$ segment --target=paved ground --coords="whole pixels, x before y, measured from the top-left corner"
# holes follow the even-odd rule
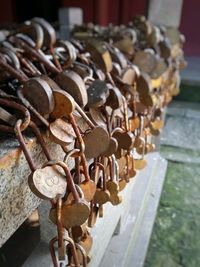
[[[181,73],[182,81],[185,85],[186,84],[200,85],[200,58],[198,57],[186,57],[187,65],[188,63],[187,68],[185,68]]]
[[[169,160],[167,175],[154,228],[145,264],[145,267],[200,267],[200,202],[200,145],[200,109],[198,105],[174,102],[168,112],[164,135],[163,134],[161,150],[163,156]]]

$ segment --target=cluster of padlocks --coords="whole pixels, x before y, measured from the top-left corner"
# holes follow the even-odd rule
[[[153,25],[142,16],[137,16],[127,25],[102,27],[90,24],[75,27],[73,31],[73,38],[69,41],[57,39],[54,28],[42,18],[34,18],[10,30],[0,44],[0,131],[14,133],[23,151],[31,170],[28,182],[31,191],[38,197],[51,202],[49,217],[57,228],[57,236],[50,241],[50,250],[54,266],[58,267],[62,263],[66,266],[86,266],[90,260],[90,252],[92,244],[92,237],[89,230],[95,223],[98,216],[103,217],[103,205],[109,202],[114,206],[119,204],[123,201],[120,194],[136,174],[146,166],[145,155],[155,149],[151,136],[158,136],[163,126],[163,112],[165,107],[178,92],[180,83],[179,70],[185,66],[182,47],[184,42],[184,38],[177,29],[161,27]],[[23,137],[27,128],[33,132],[42,148],[47,160],[45,164],[37,167]],[[65,154],[64,160],[58,160],[50,153],[47,145],[40,131],[41,127],[46,129],[49,140],[62,147]],[[70,170],[68,160],[74,161],[74,167]]]

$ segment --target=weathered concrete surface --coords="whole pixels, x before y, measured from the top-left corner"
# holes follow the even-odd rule
[[[165,129],[161,138],[161,144],[166,145],[170,145],[172,146],[185,148],[189,149],[200,150],[200,129],[199,124],[196,119],[190,119],[183,117],[176,117],[172,116],[174,117],[168,117],[166,120],[166,124]]]
[[[198,103],[194,103],[183,101],[172,101],[169,105],[167,111],[167,115],[178,117],[185,117],[189,119],[195,119],[200,120],[200,104]]]
[[[175,102],[174,101],[168,109],[165,125],[163,133],[161,137],[161,144],[164,145],[177,147],[182,148],[191,149],[195,151],[200,151],[200,105],[195,103]]]
[[[30,190],[28,184],[28,177],[31,172],[22,151],[19,147],[19,145],[14,137],[8,137],[8,139],[3,138],[3,141],[1,141],[0,158],[0,227],[0,248],[6,241],[14,232],[24,221],[38,206],[42,201],[34,195]],[[46,160],[45,156],[41,151],[41,147],[37,144],[35,138],[28,138],[27,141],[28,149],[30,149],[32,155],[35,162],[37,166],[41,166]],[[59,159],[63,159],[64,154],[59,145],[54,144],[50,144],[49,146],[51,153],[55,158]]]
[[[174,1],[166,0],[151,0],[149,1],[148,18],[149,20],[158,25],[163,25],[173,27],[179,27],[181,16],[182,6],[183,0],[172,0]]]

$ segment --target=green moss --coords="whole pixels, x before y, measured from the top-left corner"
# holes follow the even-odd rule
[[[167,174],[162,196],[160,202],[156,220],[145,264],[145,267],[200,267],[200,209],[199,211],[200,203],[200,181],[199,183],[200,166],[193,164],[184,164],[169,162]]]
[[[180,93],[179,95],[174,98],[174,100],[184,101],[193,102],[200,102],[200,86],[189,85],[181,84]]]

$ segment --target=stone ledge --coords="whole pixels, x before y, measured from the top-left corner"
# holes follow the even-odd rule
[[[38,206],[42,201],[34,195],[29,188],[28,183],[28,177],[31,172],[27,162],[22,151],[14,138],[5,141],[9,142],[9,149],[7,145],[1,145],[0,170],[0,180],[1,178],[0,188],[0,248],[7,240],[25,220]],[[30,150],[34,160],[37,166],[40,166],[47,160],[41,150],[41,147],[37,143],[35,138],[28,138],[27,141],[27,145]],[[59,159],[63,159],[64,154],[60,147],[56,144],[48,143],[49,148],[55,158]]]
[[[138,262],[144,261],[145,256],[159,200],[165,175],[167,164],[166,160],[160,157],[159,153],[155,152],[148,155],[147,156],[148,165],[146,169],[138,173],[136,177],[131,180],[129,184],[122,193],[123,201],[121,205],[113,207],[110,203],[106,204],[104,208],[104,217],[98,219],[96,225],[91,231],[94,241],[91,253],[92,257],[91,263],[89,265],[90,267],[127,266],[131,267],[134,265],[124,265],[125,263],[131,256],[140,254],[141,259],[137,258]],[[48,244],[50,237],[55,236],[55,229],[49,221],[47,223],[48,211],[48,204],[43,202],[40,207],[41,219],[41,232],[42,239],[40,243],[23,266],[24,267],[52,267],[51,259],[49,253]],[[116,231],[116,227],[120,234],[111,238]],[[143,265],[139,264],[134,266],[140,267]],[[140,246],[142,242],[143,247]]]

